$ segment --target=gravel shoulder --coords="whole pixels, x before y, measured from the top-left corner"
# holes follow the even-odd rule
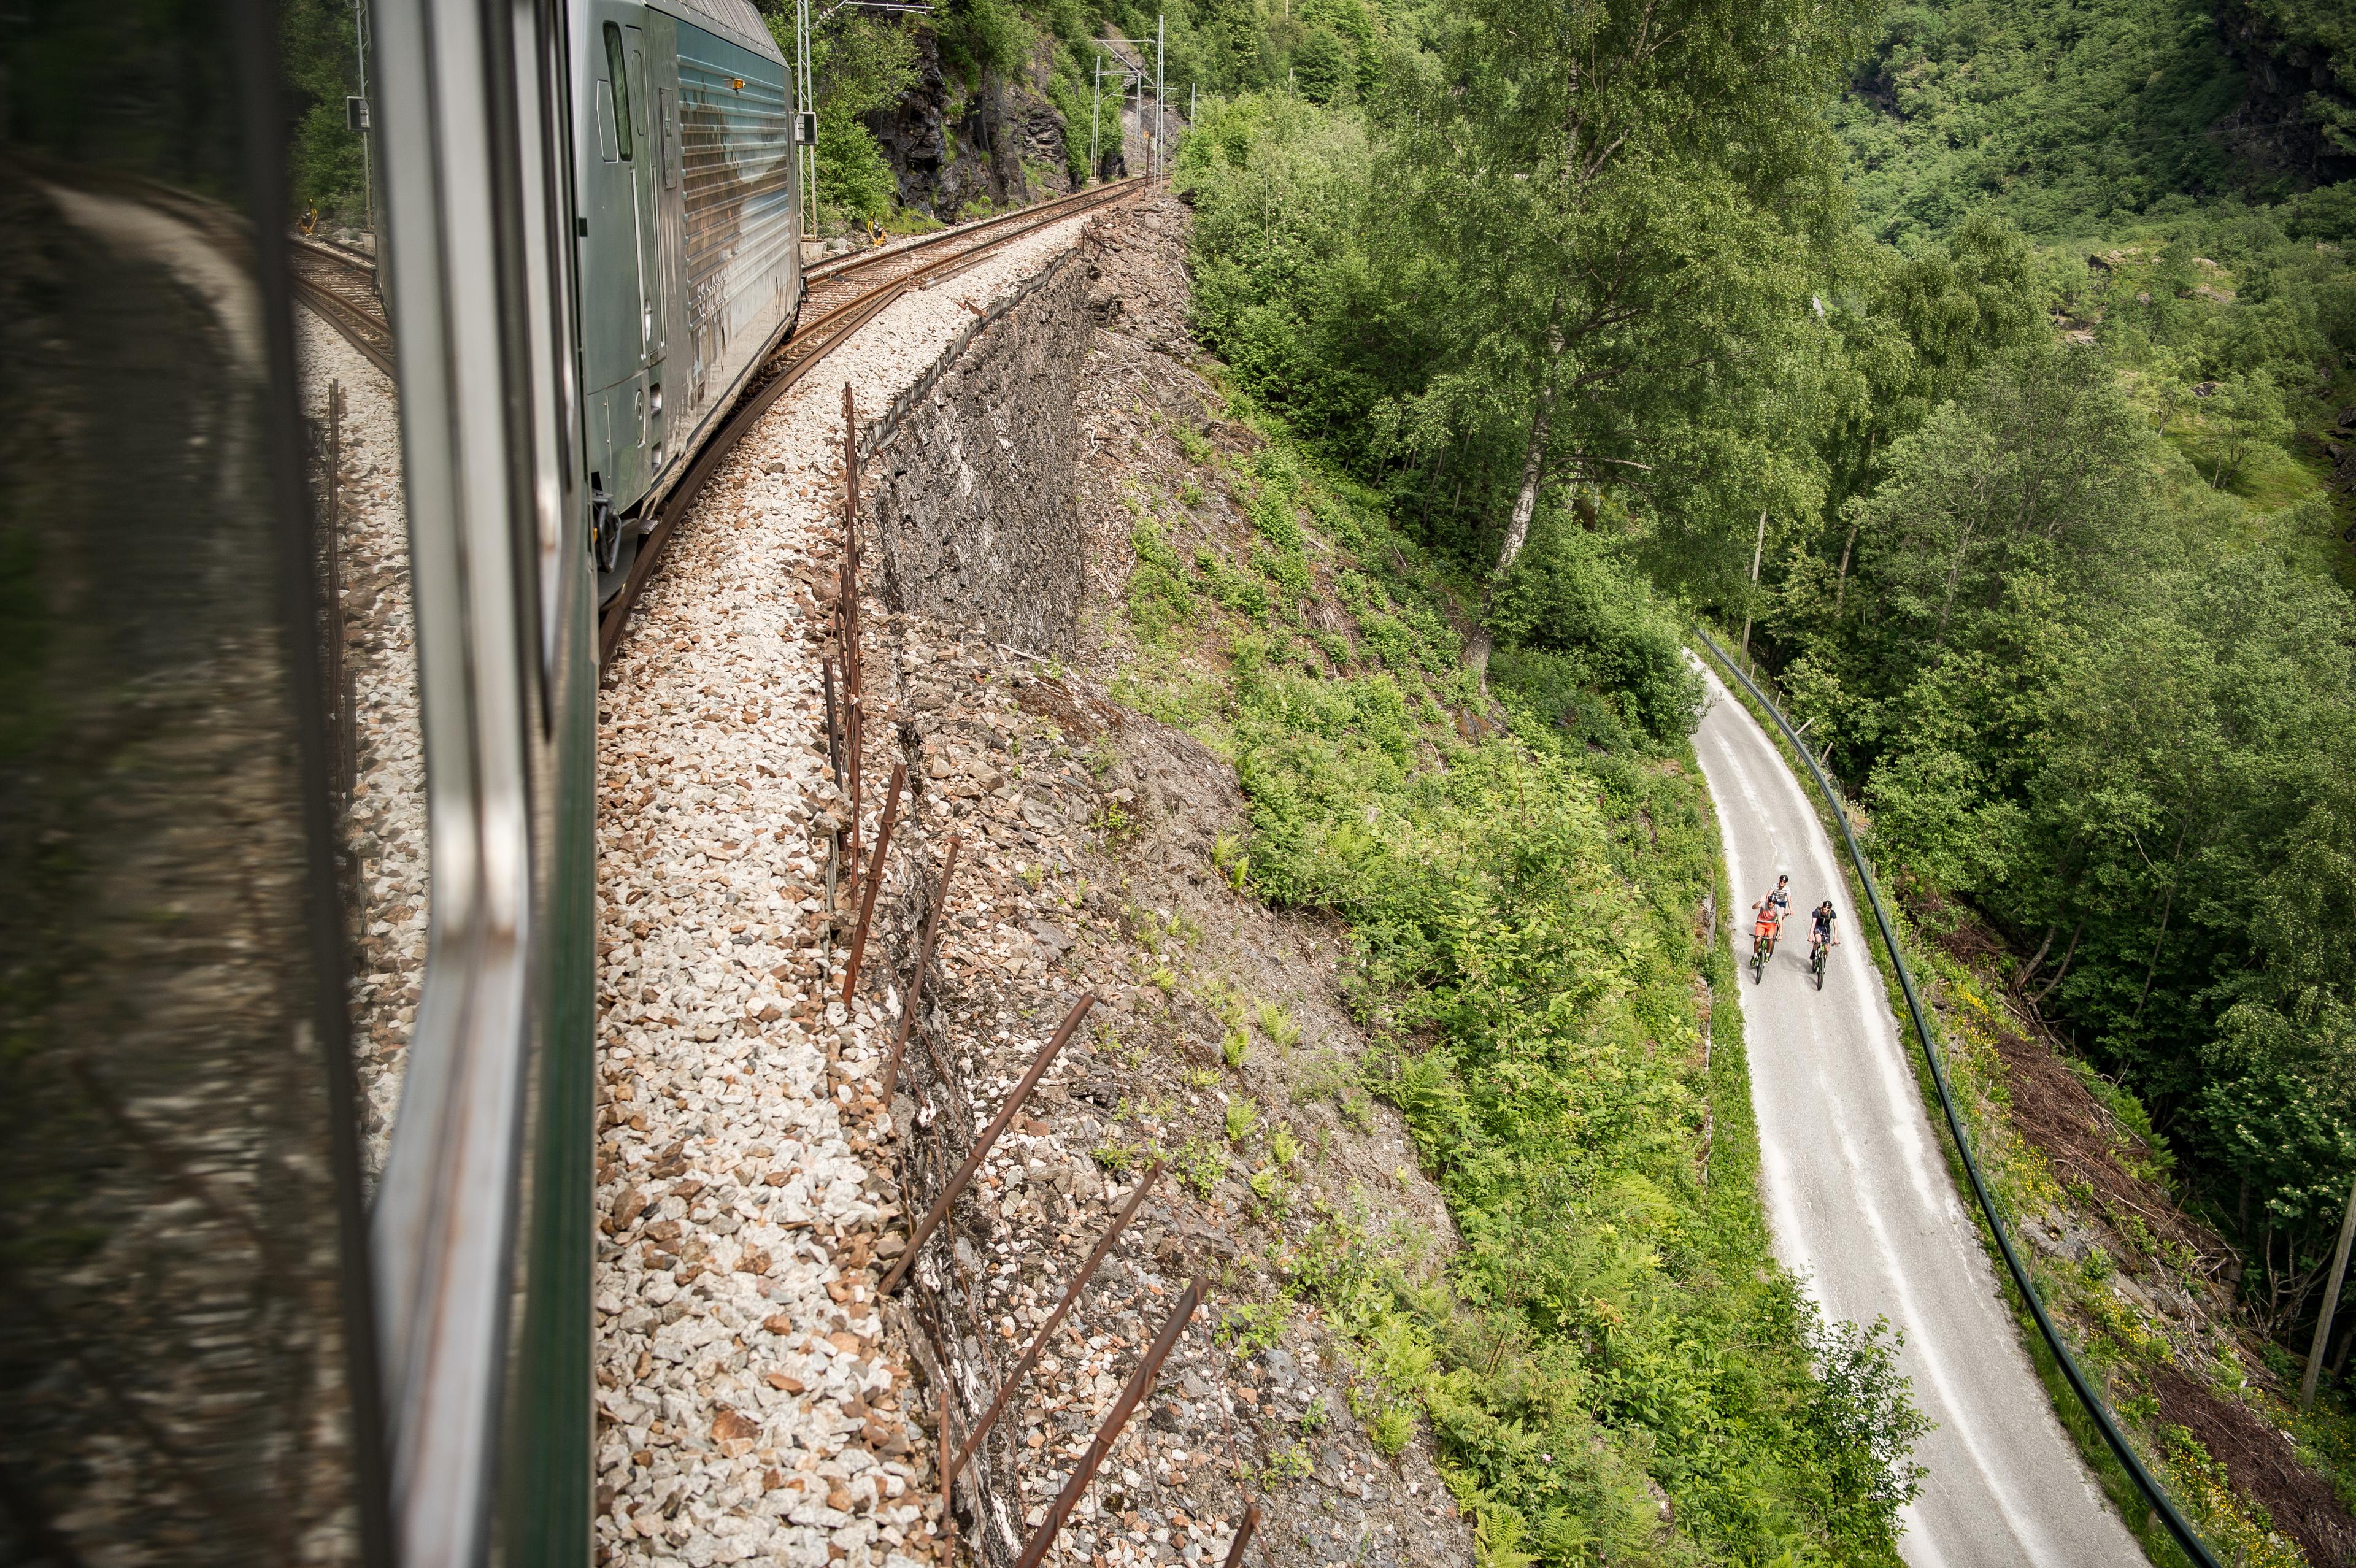
[[[884,1169],[877,1072],[892,1015],[869,1004],[844,1009],[826,901],[827,829],[844,816],[823,757],[818,611],[809,584],[825,581],[835,560],[842,385],[871,416],[984,304],[1076,240],[1076,220],[1041,230],[946,284],[900,299],[775,408],[727,459],[670,545],[671,558],[639,605],[601,694],[599,1253],[595,1268],[599,1543],[609,1562],[897,1564],[930,1555],[936,1528],[922,1501],[905,1350],[887,1342],[867,1261],[882,1226],[899,1217]]]

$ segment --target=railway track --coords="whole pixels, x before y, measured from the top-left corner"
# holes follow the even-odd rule
[[[606,665],[626,631],[631,611],[657,571],[670,535],[726,454],[770,407],[831,351],[906,292],[944,282],[1023,234],[1121,199],[1144,187],[1143,176],[1135,176],[891,248],[819,264],[805,272],[807,293],[796,330],[770,355],[761,373],[712,437],[694,453],[676,482],[655,504],[655,517],[620,592],[600,612],[599,662]]]
[[[600,612],[599,662],[608,662],[626,629],[631,611],[657,572],[670,535],[724,457],[768,409],[830,353],[906,292],[942,283],[1026,233],[1124,198],[1145,186],[1143,176],[1134,176],[891,247],[820,262],[805,271],[805,300],[796,325],[771,353],[733,410],[653,503],[653,519],[621,590]],[[369,258],[309,238],[294,235],[289,253],[296,294],[386,375],[396,378],[392,333],[382,314]]]
[[[370,260],[363,255],[302,236],[293,236],[289,253],[292,282],[296,294],[389,378],[396,379],[393,336],[383,314]]]

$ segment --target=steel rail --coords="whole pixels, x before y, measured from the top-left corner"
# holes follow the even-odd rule
[[[367,253],[309,235],[294,233],[287,236],[293,244],[369,279],[371,289],[375,287],[375,259]]]
[[[1840,795],[1781,709],[1698,623],[1693,630],[1718,662],[1732,674],[1767,713],[1803,758],[1835,817],[1896,974],[1922,1052],[1932,1072],[1944,1116],[1979,1207],[1992,1232],[2010,1276],[2070,1385],[2107,1445],[2176,1542],[2198,1568],[2222,1568],[2218,1560],[2130,1445],[2111,1412],[2059,1332],[2022,1261],[1980,1169],[1954,1097],[1943,1061],[1929,1031],[1923,1008],[1868,860],[1858,842]]]
[[[772,374],[743,394],[736,407],[697,451],[677,482],[659,503],[655,526],[647,532],[622,590],[600,613],[599,663],[607,666],[627,627],[630,613],[654,575],[670,537],[722,462],[768,410],[834,349],[911,289],[927,289],[980,262],[1001,247],[1036,229],[1127,197],[1142,187],[1124,181],[927,238],[927,245],[981,237],[981,240],[877,283],[797,330],[769,352]],[[881,267],[905,257],[911,247],[902,247],[828,273],[819,282],[830,282],[871,266]]]
[[[973,222],[950,228],[884,248],[865,251],[821,261],[804,269],[805,281],[811,283],[839,277],[873,266],[884,265],[912,253],[1042,215],[1085,208],[1142,185],[1145,176],[1132,176]]]
[[[289,266],[286,277],[294,287],[294,294],[348,344],[392,382],[402,379],[393,370],[393,331],[384,319],[305,274],[300,266]]]

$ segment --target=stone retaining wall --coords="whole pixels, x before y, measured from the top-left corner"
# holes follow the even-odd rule
[[[1073,396],[1092,329],[1086,301],[1087,268],[1068,252],[1023,287],[981,315],[886,412],[862,432],[862,507],[873,549],[870,559],[884,595],[894,608],[971,629],[994,642],[1041,654],[1070,647],[1086,586],[1076,495],[1077,436]]]

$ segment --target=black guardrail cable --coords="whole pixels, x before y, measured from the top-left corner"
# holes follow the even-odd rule
[[[1773,720],[1806,764],[1837,821],[1900,983],[1913,1029],[1933,1073],[1941,1107],[1976,1200],[1987,1221],[2012,1279],[2074,1392],[2139,1490],[2196,1568],[2222,1568],[2218,1560],[2183,1516],[2170,1495],[2148,1472],[2056,1328],[2017,1251],[1980,1170],[1956,1106],[1940,1054],[1927,1027],[1923,1009],[1868,861],[1858,843],[1845,805],[1817,761],[1778,707],[1698,624],[1693,630],[1719,664],[1736,677]]]

